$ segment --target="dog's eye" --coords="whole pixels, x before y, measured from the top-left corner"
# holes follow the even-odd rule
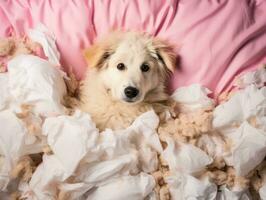
[[[141,68],[142,73],[143,72],[145,72],[149,71],[150,68],[148,64],[147,63],[143,63],[140,68]]]
[[[120,70],[125,70],[125,65],[123,63],[119,63],[117,66],[117,69]]]

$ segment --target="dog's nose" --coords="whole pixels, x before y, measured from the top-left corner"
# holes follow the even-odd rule
[[[132,98],[136,97],[138,95],[139,91],[137,88],[129,86],[130,87],[126,87],[124,91],[124,92],[126,96],[127,97],[131,99]]]

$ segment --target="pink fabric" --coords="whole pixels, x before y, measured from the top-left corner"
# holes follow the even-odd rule
[[[62,55],[61,61],[66,68],[73,67],[78,77],[83,77],[86,66],[80,50],[91,45],[95,38],[106,33],[112,28],[119,28],[141,30],[167,40],[176,46],[181,58],[181,69],[176,71],[171,81],[172,88],[193,83],[200,83],[212,90],[217,94],[230,88],[235,76],[248,70],[252,70],[266,58],[266,0],[163,0],[74,0],[70,1],[58,0],[6,0],[0,2],[0,36],[6,36],[14,32],[22,36],[28,28],[32,28],[42,21],[56,36],[59,49]]]

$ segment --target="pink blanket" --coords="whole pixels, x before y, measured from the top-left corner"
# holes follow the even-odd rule
[[[46,25],[56,36],[58,46],[62,56],[61,61],[66,68],[72,67],[79,78],[83,77],[86,66],[80,50],[91,45],[96,38],[106,33],[112,28],[121,28],[145,31],[168,41],[177,47],[176,51],[181,57],[180,69],[177,69],[171,81],[171,89],[194,83],[200,83],[214,91],[215,95],[231,88],[231,84],[235,76],[248,70],[252,70],[261,63],[266,61],[266,0],[158,0],[154,1],[148,0],[73,0],[69,1],[59,0],[1,0],[0,5],[0,36],[7,36],[11,34],[23,35],[29,28],[33,28],[40,22]]]

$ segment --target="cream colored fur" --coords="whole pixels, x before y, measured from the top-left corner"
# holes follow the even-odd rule
[[[167,100],[168,96],[165,92],[165,80],[169,71],[173,71],[175,64],[175,58],[171,47],[160,41],[144,34],[133,32],[113,32],[106,39],[96,43],[89,49],[85,50],[84,55],[88,63],[89,67],[86,77],[81,84],[80,91],[80,97],[79,108],[84,111],[90,113],[98,128],[102,130],[106,128],[119,129],[129,126],[137,116],[153,108],[158,112],[162,111],[163,106],[162,102]],[[129,86],[133,86],[139,89],[139,95],[135,98],[134,102],[126,102],[125,98],[124,89]],[[143,63],[147,63],[150,68],[148,72],[141,71],[140,67]],[[121,71],[116,68],[119,63],[124,63],[126,69]]]

